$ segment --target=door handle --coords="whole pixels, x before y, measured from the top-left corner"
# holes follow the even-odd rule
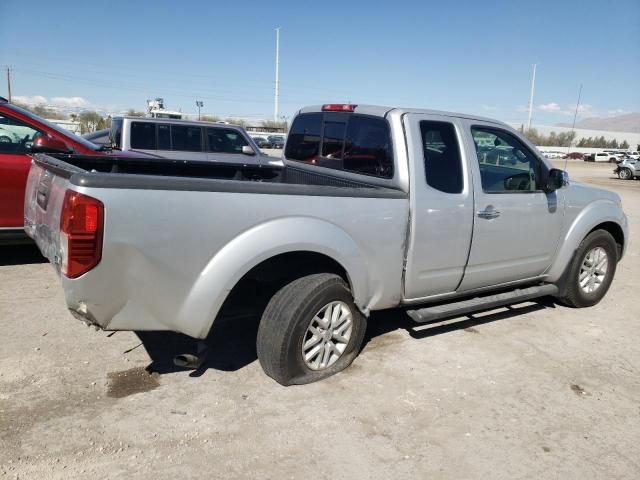
[[[477,211],[477,216],[481,218],[488,219],[494,219],[500,216],[500,211],[496,210],[492,205],[488,206],[483,210],[481,210]]]

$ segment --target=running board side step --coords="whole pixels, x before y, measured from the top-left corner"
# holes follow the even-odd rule
[[[455,302],[428,307],[416,310],[407,310],[407,314],[417,323],[425,323],[450,317],[488,310],[510,304],[517,303],[544,296],[557,294],[559,290],[556,285],[548,284],[513,290],[497,294],[477,297]]]

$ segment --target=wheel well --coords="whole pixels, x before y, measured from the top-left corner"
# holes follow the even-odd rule
[[[230,291],[220,311],[221,316],[235,316],[238,311],[250,310],[255,314],[260,315],[273,295],[285,285],[304,276],[317,273],[333,273],[339,275],[351,287],[346,270],[336,261],[330,257],[319,253],[307,251],[297,251],[277,255],[262,262],[255,266],[242,277]]]
[[[616,242],[617,246],[618,260],[622,259],[621,258],[624,244],[624,234],[622,229],[617,223],[613,222],[605,222],[594,227],[589,233],[592,233],[593,231],[602,229],[610,233]]]

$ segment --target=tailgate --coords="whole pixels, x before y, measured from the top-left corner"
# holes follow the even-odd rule
[[[33,161],[28,177],[25,194],[24,216],[26,233],[33,238],[44,256],[54,265],[59,274],[61,266],[60,218],[65,193],[69,185],[68,178],[72,172],[65,172],[59,168],[48,168],[46,160],[51,157],[39,156],[43,161]],[[68,165],[73,171],[78,167]],[[51,159],[57,164],[62,163],[54,159]]]

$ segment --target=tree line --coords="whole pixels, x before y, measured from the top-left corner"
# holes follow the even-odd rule
[[[615,139],[611,140],[607,140],[604,136],[596,137],[581,138],[577,143],[573,142],[576,138],[575,132],[563,132],[557,133],[552,131],[547,135],[539,133],[535,128],[525,129],[522,125],[519,130],[534,144],[540,146],[545,146],[568,147],[572,145],[577,147],[590,148],[599,148],[628,149],[630,146],[626,140],[619,142]]]

